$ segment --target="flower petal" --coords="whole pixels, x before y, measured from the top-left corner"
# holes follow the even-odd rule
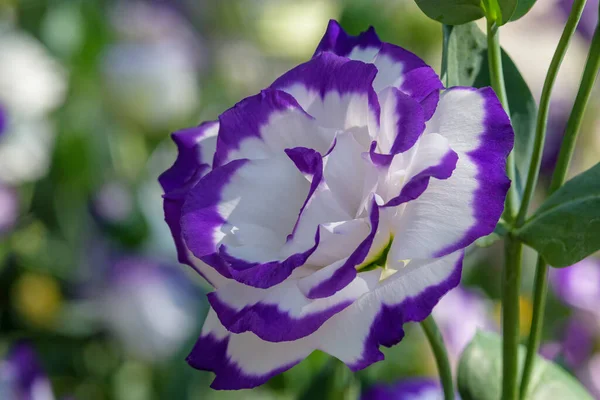
[[[318,127],[314,119],[308,115],[291,95],[282,91],[271,89],[265,89],[258,94],[244,99],[219,116],[220,127],[214,163],[215,167],[223,165],[230,161],[237,159],[257,159],[269,157],[280,153],[286,148],[303,147],[312,148],[324,154],[330,146],[333,139],[334,132]]]
[[[287,155],[283,154],[274,158],[258,160],[236,160],[217,168],[200,180],[187,196],[182,215],[182,228],[187,246],[194,255],[218,269],[224,266],[234,279],[252,286],[266,288],[281,282],[290,275],[296,267],[303,265],[318,244],[318,226],[314,227],[313,243],[307,242],[304,248],[295,248],[293,253],[286,245],[286,238],[293,231],[297,216],[310,189],[310,183]],[[216,258],[221,258],[221,265]]]
[[[388,87],[394,87],[409,95],[423,106],[426,120],[430,119],[436,109],[439,93],[443,86],[435,71],[414,54],[398,46],[381,42],[372,27],[355,37],[347,34],[337,21],[330,20],[327,30],[316,51],[314,56],[329,52],[355,60],[359,60],[375,64],[378,72],[372,85],[377,93]]]
[[[416,199],[407,203],[403,215],[394,222],[395,239],[391,251],[397,259],[427,258],[441,256],[466,247],[476,239],[492,232],[504,208],[504,200],[510,184],[505,172],[506,159],[513,146],[513,132],[508,118],[492,89],[488,88],[476,90],[468,88],[456,87],[443,93],[436,113],[427,126],[427,132],[436,132],[448,139],[450,146],[458,155],[459,159],[450,179],[430,181],[426,191]]]
[[[216,377],[211,386],[216,389],[237,389],[254,387],[264,383],[270,378],[292,367],[316,349],[324,351],[344,361],[354,372],[384,358],[379,349],[379,345],[390,346],[400,341],[404,334],[402,326],[405,322],[422,320],[428,316],[440,297],[459,283],[463,253],[457,252],[443,258],[411,263],[391,277],[379,283],[376,288],[364,295],[347,308],[330,318],[314,333],[294,341],[280,342],[267,342],[250,332],[238,334],[228,332],[220,322],[214,310],[210,311],[200,337],[188,358],[190,365],[196,368],[215,372]],[[368,274],[379,272],[375,270]]]
[[[379,95],[381,110],[381,117],[380,130],[377,139],[379,151],[385,154],[396,154],[404,152],[411,148],[425,130],[425,118],[423,108],[416,101],[406,94],[395,88],[386,88]]]
[[[400,157],[395,157],[396,160],[392,161],[388,175],[387,190],[395,194],[398,193],[397,188],[400,187],[399,194],[387,201],[384,207],[393,207],[413,200],[419,197],[427,188],[431,178],[442,179],[448,179],[452,174],[457,164],[458,156],[450,147],[447,138],[432,132],[421,137],[415,146],[409,152],[402,154],[411,160],[409,166],[398,171],[396,170],[395,161],[403,162]]]
[[[376,126],[379,120],[379,107],[377,96],[372,87],[372,83],[377,73],[375,66],[358,61],[351,61],[344,57],[340,57],[331,53],[323,53],[309,61],[296,67],[284,74],[273,83],[270,87],[290,93],[307,113],[316,119],[319,126],[336,129],[346,129],[357,127]]]
[[[303,290],[307,297],[313,299],[317,299],[332,296],[337,292],[345,288],[354,281],[357,275],[356,267],[365,260],[371,249],[376,234],[378,230],[379,220],[379,208],[374,197],[371,204],[369,216],[370,232],[348,257],[338,262],[335,268],[325,268],[318,271],[306,278],[300,283]]]
[[[304,278],[298,279],[289,279],[269,289],[258,289],[233,282],[209,294],[209,302],[217,314],[222,324],[232,333],[252,332],[262,339],[271,342],[278,342],[296,340],[309,335],[316,331],[324,322],[350,305],[358,298],[372,289],[378,284],[379,273],[365,274],[352,280],[336,293],[326,298],[311,299],[307,297],[299,287]]]
[[[182,207],[187,193],[199,180],[211,170],[212,161],[215,151],[219,126],[218,120],[201,123],[198,127],[181,130],[172,134],[172,138],[178,149],[178,156],[172,167],[167,170],[159,177],[159,181],[165,193],[163,203],[165,218],[175,242],[179,262],[190,265],[212,285],[216,287],[224,283],[229,275],[226,271],[222,271],[224,275],[216,274],[213,269],[192,255],[187,248],[183,240],[180,224]]]

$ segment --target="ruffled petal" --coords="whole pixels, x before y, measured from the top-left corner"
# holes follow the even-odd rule
[[[297,340],[285,342],[268,342],[249,332],[237,334],[229,332],[220,322],[215,312],[211,310],[204,326],[201,336],[188,358],[190,365],[196,368],[215,372],[216,377],[211,386],[216,389],[238,389],[255,387],[264,383],[272,377],[292,367],[318,348],[343,361],[355,372],[385,358],[379,349],[380,345],[391,346],[399,342],[404,334],[402,327],[405,322],[424,320],[443,295],[459,283],[463,253],[458,252],[442,258],[410,264],[379,284],[375,288],[329,319],[315,332]],[[379,272],[375,270],[368,274]]]
[[[172,167],[159,176],[159,181],[165,193],[163,203],[165,218],[175,242],[179,262],[189,265],[199,273],[212,285],[216,287],[225,282],[229,276],[228,271],[222,271],[225,275],[215,274],[214,270],[192,255],[187,248],[183,240],[180,224],[182,207],[187,193],[199,180],[211,170],[212,161],[215,151],[219,126],[218,121],[208,121],[197,127],[186,129],[173,133],[172,138],[178,148],[178,156]]]
[[[379,98],[381,107],[381,117],[380,130],[377,137],[378,151],[384,154],[396,154],[405,152],[413,146],[425,129],[425,117],[423,109],[420,104],[406,94],[395,88],[389,88],[384,90],[379,94]]]
[[[336,21],[331,20],[324,36],[317,48],[315,56],[328,52],[373,64],[377,67],[378,73],[372,85],[377,93],[388,87],[394,87],[409,95],[423,107],[425,119],[429,120],[435,111],[439,97],[439,91],[444,88],[435,71],[416,55],[398,46],[381,42],[377,35],[372,27],[357,36],[348,35]]]
[[[182,213],[182,229],[187,246],[194,255],[218,269],[225,267],[231,276],[238,281],[252,286],[266,288],[281,282],[291,274],[294,269],[304,264],[319,242],[318,226],[314,226],[315,234],[312,243],[307,243],[305,248],[288,251],[285,240],[293,230],[299,212],[310,189],[310,183],[289,157],[285,153],[277,157],[260,160],[235,160],[224,166],[217,168],[200,180],[187,196]]]
[[[363,274],[345,285],[343,289],[328,297],[315,299],[308,298],[302,290],[301,285],[306,278],[294,279],[289,279],[269,289],[257,289],[234,282],[227,285],[209,294],[209,302],[217,314],[222,324],[232,333],[252,332],[262,339],[271,342],[278,342],[296,340],[309,335],[316,331],[323,323],[350,305],[363,294],[367,293],[378,284],[379,274]]]
[[[303,147],[314,149],[324,154],[331,145],[335,133],[330,130],[320,128],[312,117],[308,115],[291,95],[282,91],[271,89],[265,89],[258,94],[244,99],[222,114],[219,118],[220,126],[214,163],[215,167],[223,165],[230,161],[237,159],[254,159],[267,158],[280,153],[286,148]]]
[[[284,74],[273,83],[271,87],[289,93],[308,114],[315,118],[319,126],[337,130],[371,126],[376,127],[379,120],[379,106],[376,94],[372,87],[372,83],[377,73],[375,66],[358,61],[349,60],[345,57],[340,57],[331,53],[323,53],[311,60],[296,67]]]
[[[430,133],[421,137],[415,146],[408,152],[392,161],[388,174],[387,191],[395,196],[388,200],[383,207],[394,207],[418,198],[427,188],[431,178],[442,179],[449,179],[456,167],[459,155],[450,148],[448,139],[436,133]],[[396,159],[399,164],[408,163],[407,169],[396,170]],[[402,159],[407,157],[410,161]]]
[[[492,232],[504,208],[504,200],[511,183],[505,173],[506,158],[513,145],[513,131],[507,116],[491,88],[475,89],[457,87],[448,90],[442,95],[437,112],[428,124],[426,132],[435,132],[445,137],[459,158],[452,176],[444,180],[431,180],[426,191],[416,199],[407,203],[403,215],[394,222],[394,239],[391,252],[399,259],[427,258],[441,256],[466,247],[475,240]]]

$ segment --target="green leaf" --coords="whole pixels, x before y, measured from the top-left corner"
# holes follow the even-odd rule
[[[500,26],[510,21],[517,7],[517,0],[497,0],[501,13],[501,20],[499,24]]]
[[[429,17],[444,24],[451,25],[459,25],[476,20],[484,16],[480,0],[415,0],[419,8]]]
[[[458,368],[458,389],[463,400],[499,400],[501,396],[502,356],[502,338],[496,334],[489,332],[478,332],[461,356]],[[574,377],[557,365],[537,355],[527,393],[524,400],[570,399],[587,400],[592,400],[592,397]],[[519,348],[520,370],[526,353],[525,346]]]
[[[519,0],[516,8],[510,20],[511,21],[515,21],[521,18],[528,13],[533,6],[535,4],[536,0]]]
[[[446,86],[467,86],[482,87],[491,86],[488,66],[487,43],[485,34],[473,23],[453,27],[449,26],[444,27],[444,55],[442,63],[442,76],[446,78]],[[536,103],[528,86],[513,62],[506,52],[502,51],[502,60],[511,120],[515,133],[515,140],[514,151],[517,173],[515,185],[520,196],[523,190],[521,183],[525,181],[533,149],[534,135],[537,111]]]
[[[600,249],[600,163],[569,181],[546,200],[535,213],[516,233],[521,240],[538,251],[551,266],[558,267],[570,266]]]

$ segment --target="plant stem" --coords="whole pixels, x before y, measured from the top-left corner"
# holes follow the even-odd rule
[[[549,190],[549,195],[555,192],[565,181],[586,107],[588,103],[600,66],[600,29],[596,27],[577,96],[567,124],[557,163],[554,170]],[[547,265],[540,255],[538,257],[535,285],[534,307],[532,318],[532,326],[528,342],[527,353],[520,389],[521,399],[525,396],[535,357],[540,341],[543,322],[547,288]]]
[[[547,73],[542,91],[537,119],[534,141],[534,146],[531,161],[528,171],[527,179],[522,200],[516,222],[517,227],[522,225],[526,217],[529,205],[531,201],[536,186],[540,168],[546,134],[551,93],[561,64],[566,53],[571,38],[576,28],[581,17],[586,0],[575,0],[566,24],[552,59]]]
[[[502,308],[503,350],[502,399],[507,400],[515,400],[517,396],[518,347],[520,334],[519,327],[519,298],[521,267],[522,244],[509,233],[505,240],[505,263],[502,282]],[[488,56],[489,68],[492,86],[504,108],[507,114],[510,115],[503,74],[501,51],[499,40],[498,28],[493,20],[488,19],[487,26]],[[506,200],[504,218],[512,225],[518,205],[518,199],[514,183],[509,190]],[[512,151],[507,160],[507,174],[513,183],[516,176],[514,155]]]
[[[488,61],[490,77],[493,88],[508,116],[510,116],[509,106],[506,91],[503,72],[501,48],[499,42],[499,29],[494,21],[487,20],[487,27]],[[506,201],[505,214],[505,219],[512,223],[518,202],[518,198],[514,185],[511,185]],[[513,151],[508,155],[507,164],[507,175],[513,183],[516,176]]]
[[[523,369],[520,386],[520,390],[519,394],[521,399],[525,399],[531,374],[541,339],[547,292],[547,275],[548,269],[546,264],[542,257],[538,256],[534,286],[533,312],[531,326],[527,346],[527,353]]]
[[[454,400],[454,393],[452,373],[445,346],[440,332],[431,314],[426,319],[421,322],[421,326],[429,342],[436,360],[438,371],[443,388],[445,400]]]
[[[505,237],[505,262],[502,283],[502,320],[503,342],[503,362],[502,385],[502,400],[516,400],[518,395],[517,387],[518,363],[518,348],[520,335],[519,298],[521,275],[522,243],[510,234]]]

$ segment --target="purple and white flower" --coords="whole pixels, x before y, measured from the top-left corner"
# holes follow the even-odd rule
[[[565,303],[570,306],[574,307],[576,311],[595,323],[600,329],[600,310],[597,308],[600,300],[600,260],[593,257],[589,257],[567,268],[555,269],[551,270],[550,281],[557,296]]]
[[[425,378],[411,378],[396,383],[392,385],[377,385],[368,390],[361,398],[361,400],[440,400],[444,399],[443,391],[437,379]],[[457,393],[454,398],[458,399],[460,398]]]
[[[131,256],[121,258],[111,264],[100,299],[100,317],[110,330],[121,342],[128,353],[138,359],[152,362],[166,359],[178,351],[184,342],[189,339],[198,323],[198,315],[201,311],[199,300],[199,292],[180,271],[174,268],[162,265],[152,260],[140,257]]]
[[[464,248],[480,237],[492,232],[503,210],[503,202],[510,183],[504,172],[506,159],[513,145],[513,130],[493,90],[456,87],[445,90],[434,70],[413,54],[395,45],[381,42],[372,28],[356,37],[347,34],[332,20],[312,59],[287,72],[261,93],[243,100],[213,121],[172,134],[180,153],[173,166],[159,178],[163,187],[165,218],[173,233],[180,261],[192,265],[216,290],[208,295],[211,308],[200,337],[187,360],[192,367],[216,372],[213,389],[252,388],[296,364],[318,348],[343,361],[355,372],[385,358],[378,346],[391,346],[403,339],[403,323],[425,319],[441,297],[459,283]]]
[[[489,302],[481,294],[465,288],[458,286],[447,294],[436,306],[433,310],[433,315],[440,329],[453,368],[457,367],[460,356],[465,348],[475,335],[478,330],[494,330],[495,324],[491,317],[491,311]],[[460,318],[456,317],[460,314]]]
[[[0,398],[6,400],[53,400],[55,399],[48,379],[41,366],[33,348],[24,342],[19,342],[12,347],[4,360],[0,360]]]
[[[17,221],[19,213],[19,198],[16,190],[0,183],[0,237],[6,233],[11,231]]]

